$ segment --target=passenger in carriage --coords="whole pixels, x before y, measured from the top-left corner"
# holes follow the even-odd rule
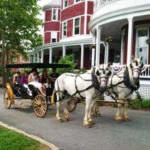
[[[14,93],[17,97],[20,97],[21,96],[20,89],[21,78],[21,74],[20,71],[16,71],[18,72],[14,73],[12,81],[13,85],[12,84]]]
[[[44,84],[40,83],[39,80],[39,76],[36,68],[32,69],[32,70],[28,77],[28,85],[32,85],[39,90],[42,95],[46,96],[46,86],[45,88]]]
[[[46,95],[48,96],[52,95],[53,90],[51,86],[50,77],[49,78],[48,73],[46,69],[43,69],[42,74],[40,77],[40,81],[46,88]]]
[[[28,84],[28,74],[25,70],[21,75],[20,83],[23,85],[26,84]]]
[[[40,77],[40,82],[45,85],[47,86],[48,84],[48,74],[46,69],[43,69],[42,74]]]
[[[16,71],[18,72],[14,73],[12,82],[14,83],[12,84],[20,84],[21,75],[20,71]]]

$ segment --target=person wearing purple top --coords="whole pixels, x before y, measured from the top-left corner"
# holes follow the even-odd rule
[[[23,72],[25,73],[22,73],[20,83],[21,81],[22,86],[24,84],[28,84],[28,76],[27,72]]]

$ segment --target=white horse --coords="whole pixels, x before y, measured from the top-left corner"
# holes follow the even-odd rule
[[[143,68],[142,58],[137,58],[132,61],[132,62],[129,66],[125,66],[117,73],[113,74],[109,77],[108,84],[108,88],[106,93],[109,95],[110,95],[116,100],[118,107],[117,106],[117,111],[115,116],[115,120],[124,120],[124,121],[129,119],[127,110],[128,108],[128,100],[131,99],[131,96],[134,91],[138,90],[139,86],[139,78]],[[98,106],[94,107],[94,111],[96,111],[98,110]],[[100,113],[98,112],[94,112],[94,114]]]
[[[62,118],[60,114],[60,104],[61,106],[60,100],[62,100],[63,95],[66,91],[71,97],[84,98],[85,100],[86,105],[85,108],[85,114],[83,122],[83,125],[87,127],[91,127],[94,123],[94,122],[91,117],[91,109],[95,101],[95,99],[105,91],[107,84],[108,77],[109,77],[111,73],[110,69],[108,65],[101,65],[93,68],[92,70],[82,74],[76,75],[78,74],[69,73],[65,73],[58,77],[55,82],[54,91],[56,94],[57,100],[57,104],[56,102],[57,109],[56,116],[57,120],[62,120]],[[69,117],[70,116],[66,115],[66,118],[69,119]],[[68,113],[67,111],[66,114]]]

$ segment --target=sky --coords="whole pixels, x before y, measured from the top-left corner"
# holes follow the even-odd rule
[[[38,4],[41,8],[42,7],[46,4],[47,4],[49,0],[38,0]],[[42,10],[41,9],[41,13],[38,17],[43,20],[44,16],[44,14]],[[41,26],[40,30],[40,34],[44,35],[43,34],[43,28]]]

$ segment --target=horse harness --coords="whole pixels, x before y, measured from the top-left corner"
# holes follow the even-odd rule
[[[111,96],[115,101],[117,96],[118,98],[118,95],[114,90],[113,88],[123,83],[129,90],[130,88],[130,93],[125,97],[127,97],[132,93],[134,92],[132,91],[136,91],[137,94],[138,91],[137,90],[139,89],[140,83],[139,85],[139,80],[137,80],[135,81],[135,85],[132,84],[129,76],[129,71],[127,66],[124,73],[124,75],[123,80],[114,85],[113,85],[112,81],[113,75],[111,79],[111,84],[109,88],[108,86],[108,89],[112,89],[112,93],[116,96],[114,97],[112,94]],[[111,93],[109,92],[108,92],[109,94]],[[123,86],[122,88],[124,88]]]
[[[72,76],[75,77],[75,89],[76,89],[75,93],[74,93],[70,96],[73,97],[77,94],[81,97],[80,98],[84,99],[84,98],[81,94],[81,93],[86,91],[92,88],[94,88],[100,92],[101,93],[103,93],[105,90],[105,88],[100,88],[98,80],[95,74],[93,73],[91,73],[92,80],[88,79],[90,80],[82,78],[80,75],[81,74],[74,75],[76,76],[72,75],[68,75],[68,76]],[[92,84],[86,88],[82,90],[79,90],[77,84],[77,78],[81,78],[82,80],[87,81],[87,82],[92,81]],[[57,91],[55,92],[63,92],[59,90]],[[58,85],[58,82],[57,83]],[[59,88],[59,85],[58,86]]]

